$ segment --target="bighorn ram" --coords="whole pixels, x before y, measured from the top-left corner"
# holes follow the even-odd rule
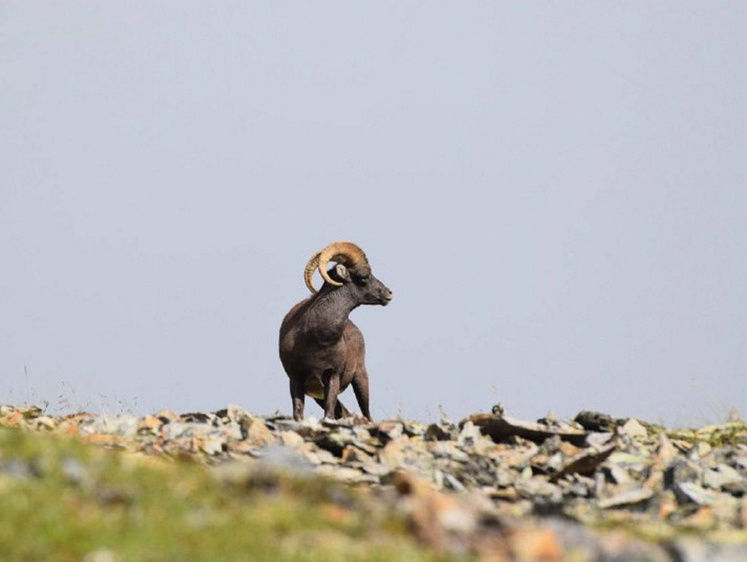
[[[324,409],[325,418],[334,419],[352,415],[338,400],[338,395],[352,383],[355,395],[363,415],[370,420],[369,399],[369,382],[364,360],[365,348],[363,334],[348,318],[350,312],[361,304],[374,304],[387,305],[392,298],[392,292],[371,273],[371,267],[362,249],[351,242],[342,241],[332,243],[313,255],[305,267],[304,278],[312,296],[294,306],[286,315],[280,328],[279,351],[282,364],[289,378],[294,420],[303,419],[305,394],[311,396]],[[325,281],[318,293],[313,285],[312,276],[317,268]],[[330,261],[338,264],[326,271]]]

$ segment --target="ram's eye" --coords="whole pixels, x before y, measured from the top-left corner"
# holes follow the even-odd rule
[[[362,275],[364,276],[358,276],[356,279],[357,284],[362,285],[363,285],[369,282],[371,276],[367,275]]]

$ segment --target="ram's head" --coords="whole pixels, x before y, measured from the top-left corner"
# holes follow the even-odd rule
[[[344,241],[338,241],[330,244],[313,255],[308,262],[304,271],[304,278],[306,285],[312,293],[318,293],[313,284],[313,274],[317,268],[330,290],[345,287],[355,294],[361,304],[376,304],[387,305],[392,298],[392,292],[372,274],[371,267],[365,254],[361,248],[352,242]],[[328,270],[329,262],[335,262],[335,267]]]

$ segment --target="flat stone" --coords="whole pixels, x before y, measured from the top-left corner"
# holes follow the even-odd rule
[[[634,418],[629,418],[619,429],[619,431],[632,437],[637,438],[644,439],[648,437],[648,431],[639,421]]]
[[[243,440],[236,441],[232,440],[226,443],[226,447],[228,452],[233,454],[232,458],[236,458],[241,455],[248,455],[256,453],[257,446],[253,445],[247,441]]]
[[[179,418],[180,421],[186,423],[191,423],[202,424],[211,423],[216,417],[213,413],[195,412],[189,412],[191,413],[182,414]]]
[[[353,483],[372,482],[376,482],[377,480],[369,475],[365,474],[359,470],[347,467],[339,467],[323,464],[315,468],[314,472],[319,475],[327,477],[340,481]]]
[[[226,445],[226,440],[220,437],[208,437],[210,438],[198,439],[198,445],[199,449],[209,455],[217,455],[223,452]]]
[[[292,419],[280,418],[267,423],[278,431],[292,431],[304,438],[308,437],[317,433],[320,425],[316,420],[299,422]]]
[[[682,538],[673,542],[669,549],[676,560],[683,562],[699,562],[703,561],[726,562],[744,562],[747,558],[747,546],[736,544],[728,544],[720,545],[694,539]]]
[[[496,442],[501,442],[512,436],[518,436],[539,443],[557,434],[561,439],[567,440],[580,446],[584,444],[587,433],[586,431],[568,426],[561,426],[557,427],[539,423],[527,422],[504,416],[498,416],[491,414],[476,414],[469,417],[464,421],[469,421],[481,429],[483,433],[489,436]]]
[[[343,452],[341,461],[347,466],[361,470],[368,474],[376,476],[382,476],[390,472],[390,468],[376,461],[368,454],[356,447],[352,446],[348,446]]]
[[[407,436],[412,437],[419,437],[424,435],[426,431],[427,426],[421,423],[410,421],[403,421],[403,426],[404,432]]]
[[[688,453],[688,457],[693,460],[697,461],[711,454],[712,450],[711,445],[705,442],[701,441],[694,444]]]
[[[702,477],[704,485],[715,490],[721,490],[725,487],[743,482],[744,479],[740,476],[739,472],[730,466],[724,464],[720,464],[714,469],[708,469],[704,471]]]
[[[590,447],[602,447],[607,444],[614,435],[613,433],[607,432],[595,432],[589,433],[586,437],[586,445]]]
[[[435,457],[438,458],[447,458],[458,462],[467,463],[470,459],[469,455],[462,450],[453,442],[449,441],[445,442],[440,441],[438,442],[429,442],[428,444],[427,451]]]
[[[398,438],[402,436],[404,432],[404,426],[402,422],[398,421],[387,420],[379,423],[373,428],[373,434],[379,437],[385,443]]]
[[[91,435],[94,434],[102,434],[132,437],[137,434],[137,418],[133,416],[102,416],[104,415],[93,418],[82,419],[79,425],[82,433]]]
[[[461,429],[457,438],[457,444],[462,447],[467,446],[473,446],[477,441],[483,437],[482,432],[471,421],[467,420],[461,427]]]
[[[457,478],[452,475],[448,473],[444,473],[443,478],[443,488],[455,492],[464,492],[466,489],[465,485],[460,482]]]
[[[314,454],[321,464],[340,465],[340,459],[335,455],[329,451],[324,449],[317,448],[313,449],[309,446],[304,450],[309,451],[310,454]]]
[[[671,488],[677,484],[687,482],[699,481],[703,472],[703,468],[691,461],[686,459],[679,458],[674,460],[664,471],[663,476],[665,488]]]
[[[159,416],[148,415],[137,420],[136,432],[140,435],[147,434],[156,435],[164,422]]]
[[[363,441],[364,442],[372,440],[372,435],[368,428],[358,425],[357,425],[352,428],[352,432],[355,439],[359,441]]]
[[[297,449],[301,447],[306,441],[297,433],[293,431],[282,431],[279,436],[280,442],[286,447],[293,449]]]
[[[516,480],[514,484],[517,491],[521,496],[530,499],[545,498],[550,500],[554,503],[561,503],[563,494],[562,489],[558,485],[535,478],[521,478]]]
[[[174,421],[178,420],[180,416],[176,413],[170,410],[164,409],[158,411],[155,416],[162,419],[164,423],[170,421]]]
[[[574,419],[574,421],[580,424],[585,429],[596,432],[610,432],[614,429],[615,423],[614,419],[610,415],[598,412],[584,410],[578,413]]]
[[[30,405],[18,409],[18,410],[26,420],[29,420],[37,418],[43,415],[44,410],[40,407],[35,405]]]
[[[632,477],[629,472],[622,467],[618,465],[610,463],[610,466],[604,468],[609,472],[610,479],[616,484],[627,486],[633,484],[636,480]]]
[[[521,470],[529,466],[531,460],[539,451],[539,447],[532,443],[523,447],[512,447],[498,452],[494,455],[496,459],[507,467],[514,468]]]
[[[634,488],[616,494],[610,497],[599,500],[598,504],[601,509],[607,509],[633,505],[641,503],[650,499],[654,496],[654,492],[652,490],[645,488]]]
[[[656,459],[663,467],[668,465],[678,456],[678,450],[670,439],[664,432],[659,435],[659,445],[656,452]]]
[[[218,411],[216,414],[220,417],[226,417],[228,421],[240,422],[244,418],[251,415],[239,406],[233,404],[229,404],[224,412],[220,412],[220,416]]]
[[[555,481],[569,474],[576,474],[587,475],[593,473],[616,449],[616,444],[614,443],[599,449],[595,449],[587,450],[574,457],[558,472],[551,477],[551,481]]]
[[[353,439],[351,435],[347,435],[336,432],[330,432],[317,435],[313,441],[319,448],[326,450],[338,457],[340,457],[345,447],[349,445]]]
[[[405,459],[404,451],[408,444],[409,440],[406,436],[401,436],[388,442],[379,453],[379,459],[386,464],[392,469],[403,466]]]
[[[276,443],[276,438],[272,432],[267,427],[261,419],[256,418],[249,423],[248,428],[243,424],[246,422],[242,422],[246,436],[247,441],[258,446],[268,446]]]
[[[652,455],[648,452],[644,454],[638,452],[630,453],[625,451],[617,450],[610,455],[608,462],[622,466],[630,471],[642,473],[648,470],[648,468],[652,465],[653,461]]]
[[[519,476],[517,472],[504,467],[497,467],[494,473],[494,481],[495,485],[501,488],[507,488],[513,485],[516,480]]]
[[[262,449],[258,450],[259,467],[263,470],[267,470],[274,471],[278,470],[301,474],[309,474],[313,467],[306,456],[290,450],[284,447],[274,444]]]
[[[711,490],[707,490],[698,484],[691,482],[681,482],[674,485],[673,489],[678,500],[682,503],[692,502],[698,505],[705,506],[713,506],[725,500],[729,496]]]
[[[564,497],[571,495],[581,498],[591,498],[593,494],[595,486],[594,480],[588,477],[585,477],[578,474],[573,474],[558,482],[558,483],[564,490]]]
[[[234,421],[229,421],[220,425],[222,432],[226,439],[233,440],[241,440],[245,438],[244,431],[240,425],[240,424]]]
[[[425,431],[424,436],[424,441],[445,441],[452,440],[453,436],[450,431],[444,428],[440,425],[433,423],[428,425]]]

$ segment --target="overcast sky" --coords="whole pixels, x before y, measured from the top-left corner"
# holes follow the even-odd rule
[[[359,307],[351,316],[366,336],[374,418],[404,416],[430,422],[444,412],[455,420],[503,401],[509,414],[530,419],[552,412],[567,418],[586,408],[678,425],[722,421],[734,407],[747,417],[747,7],[743,2],[673,2],[0,2],[0,403],[49,402],[49,409],[147,413],[162,409],[211,411],[232,403],[258,413],[292,412],[287,381],[277,355],[277,332],[285,311],[308,294],[301,274],[309,256],[333,240],[350,239],[364,248],[378,277],[395,292],[390,307]],[[323,411],[308,399],[306,414],[321,417]],[[350,389],[342,401],[358,409]]]

